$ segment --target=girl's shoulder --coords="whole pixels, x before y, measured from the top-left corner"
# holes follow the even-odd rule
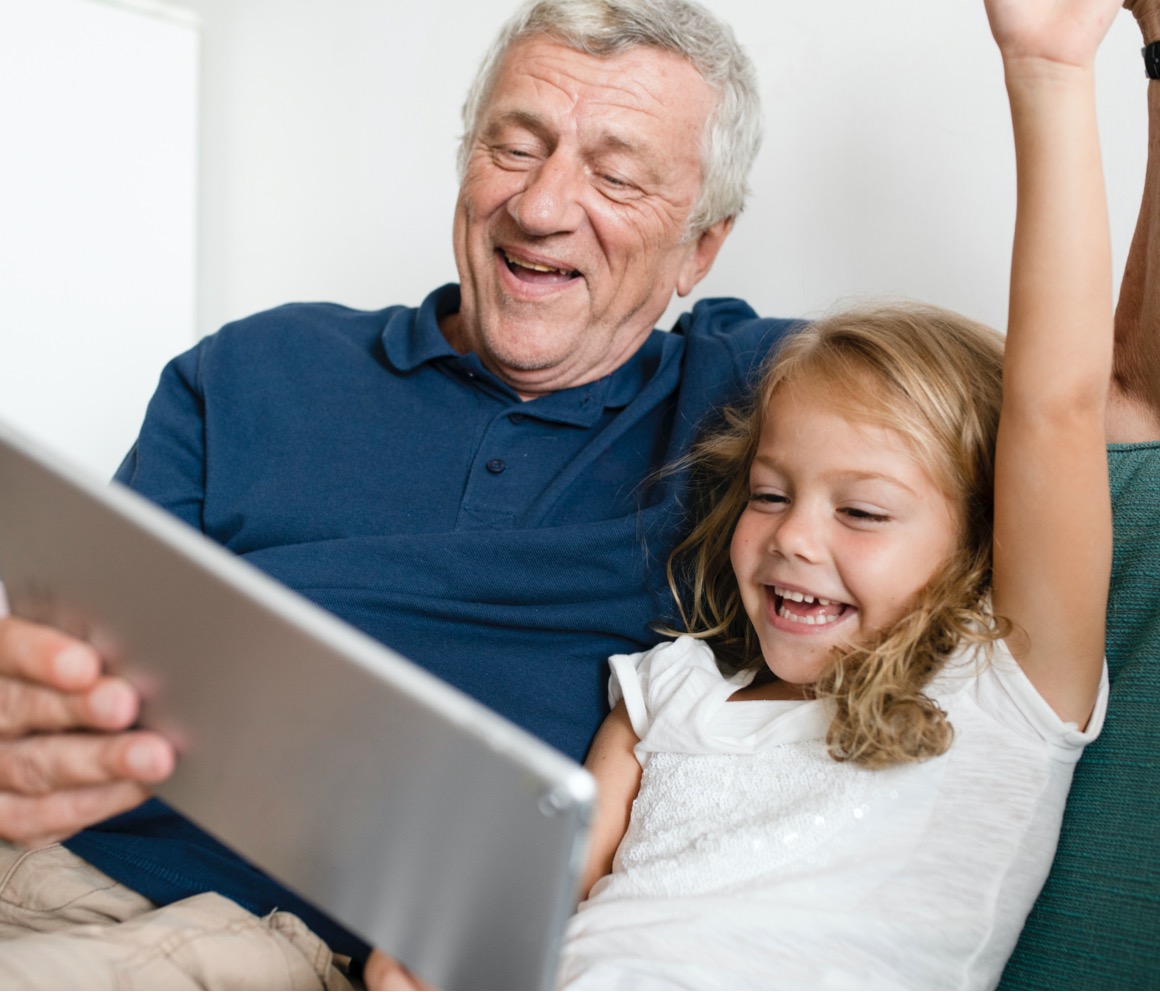
[[[611,661],[612,677],[611,697],[614,705],[622,698],[639,742],[636,751],[643,764],[646,753],[663,752],[690,754],[754,754],[783,744],[825,740],[827,715],[820,701],[782,700],[733,701],[735,693],[754,679],[752,670],[725,677],[718,670],[714,653],[704,642],[686,635],[636,655],[615,656]]]
[[[635,732],[642,741],[647,737],[657,717],[662,714],[665,723],[688,726],[699,721],[704,712],[717,710],[740,687],[753,678],[749,672],[727,680],[718,669],[713,651],[705,642],[683,634],[674,641],[663,642],[644,652],[626,655],[615,655],[610,658],[609,698],[612,706],[623,700]]]
[[[927,688],[925,693],[951,715],[952,725],[962,720],[965,708],[976,709],[1020,738],[1050,746],[1061,760],[1076,761],[1083,747],[1096,738],[1102,726],[1108,697],[1107,669],[1105,664],[1098,696],[1091,716],[1083,728],[1060,718],[1023,672],[1004,640],[997,640],[989,648],[970,646],[951,656]]]
[[[670,696],[682,686],[690,683],[709,688],[721,685],[730,694],[752,678],[750,674],[726,680],[718,668],[714,653],[706,642],[686,634],[679,636],[676,640],[662,642],[642,653],[613,655],[609,660],[612,675],[609,687],[610,704],[614,705],[622,698],[627,699],[634,690],[652,703],[657,703]]]

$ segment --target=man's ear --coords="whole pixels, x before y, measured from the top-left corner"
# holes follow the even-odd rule
[[[678,296],[686,297],[709,271],[726,237],[731,230],[734,222],[734,217],[728,217],[715,223],[703,231],[697,238],[694,246],[687,256],[678,275],[676,289]]]

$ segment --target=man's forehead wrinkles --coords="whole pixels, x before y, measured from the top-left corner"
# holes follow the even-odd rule
[[[586,101],[634,111],[652,112],[666,108],[669,103],[665,95],[676,82],[667,71],[657,80],[649,79],[655,69],[639,71],[636,65],[614,65],[622,56],[588,56],[565,47],[561,52],[538,53],[524,58],[519,70],[539,83],[562,91],[573,101]],[[583,55],[583,60],[578,65],[572,56]],[[642,47],[641,52],[654,52]],[[638,50],[630,50],[629,57]]]
[[[484,133],[490,136],[494,136],[508,126],[522,127],[535,132],[543,131],[548,126],[543,116],[532,111],[515,108],[505,110],[501,108],[498,112],[487,121]]]

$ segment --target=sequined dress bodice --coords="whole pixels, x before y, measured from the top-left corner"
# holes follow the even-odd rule
[[[748,676],[724,680],[704,643],[685,637],[641,655],[612,658],[615,690],[622,695],[637,736],[642,778],[627,832],[616,854],[613,873],[598,881],[569,928],[560,980],[568,988],[992,988],[1048,869],[1074,761],[1102,724],[1106,687],[1085,732],[1057,718],[1000,644],[989,664],[969,652],[948,666],[928,691],[948,715],[955,731],[951,749],[938,758],[877,771],[834,761],[826,751],[827,715],[822,703],[731,699]]]

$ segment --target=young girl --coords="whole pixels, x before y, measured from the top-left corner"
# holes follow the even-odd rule
[[[992,988],[1050,866],[1073,765],[1101,725],[1106,689],[1102,662],[1111,541],[1104,421],[1113,352],[1110,253],[1094,111],[1093,58],[1121,0],[987,0],[987,11],[1004,63],[1017,151],[1018,205],[1007,340],[943,310],[913,306],[843,314],[803,329],[772,358],[751,411],[702,444],[691,459],[699,485],[699,520],[671,565],[690,634],[638,656],[612,658],[614,707],[588,759],[601,788],[587,898],[570,926],[560,978],[577,988]]]

